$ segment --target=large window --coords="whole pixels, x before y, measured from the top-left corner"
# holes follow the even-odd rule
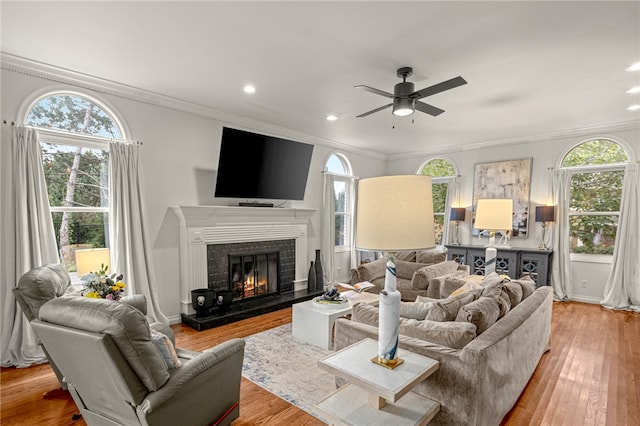
[[[617,231],[625,163],[629,159],[623,148],[617,143],[611,140],[603,139],[596,139],[581,143],[569,151],[562,160],[561,166],[572,170],[571,189],[571,198],[569,208],[569,216],[571,249],[573,253],[602,254],[612,255]]]
[[[456,172],[452,163],[445,159],[438,158],[427,161],[420,168],[418,174],[426,175],[432,177],[432,185],[434,221],[435,236],[436,244],[443,244],[443,232],[446,221],[445,214],[447,203],[447,192],[451,179],[456,176]]]
[[[334,188],[335,210],[334,214],[335,220],[335,245],[337,250],[345,250],[350,249],[352,226],[351,208],[352,202],[351,198],[352,174],[350,165],[346,157],[342,154],[338,153],[334,153],[328,159],[325,166],[325,171],[334,175]]]
[[[39,129],[43,155],[44,171],[59,251],[68,271],[72,273],[76,271],[76,251],[84,249],[103,248],[109,247],[108,235],[109,220],[108,215],[108,178],[109,172],[108,163],[108,139],[123,139],[123,133],[121,127],[109,112],[96,102],[78,94],[70,93],[54,93],[38,99],[27,112],[25,123]]]

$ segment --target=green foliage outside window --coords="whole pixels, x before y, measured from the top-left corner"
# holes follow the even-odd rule
[[[619,213],[624,173],[623,169],[611,171],[596,171],[574,172],[571,183],[570,220],[570,233],[572,252],[577,253],[600,254],[612,254],[618,226],[618,216],[609,213]],[[562,162],[562,167],[593,166],[628,162],[627,156],[621,146],[613,141],[602,139],[597,139],[580,144],[569,152]]]
[[[444,216],[446,208],[447,183],[432,183],[432,190],[435,234],[436,244],[442,244],[442,240],[445,220]],[[455,175],[455,170],[453,166],[449,161],[442,159],[433,159],[425,164],[420,171],[420,174],[435,177],[447,177]]]

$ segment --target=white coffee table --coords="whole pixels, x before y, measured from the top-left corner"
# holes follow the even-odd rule
[[[336,319],[344,316],[350,314],[352,310],[352,306],[358,303],[365,303],[377,305],[379,301],[379,295],[372,293],[363,292],[352,296],[348,298],[349,303],[342,307],[336,308],[332,306],[324,307],[319,307],[314,305],[312,300],[299,303],[293,305],[292,320],[292,335],[295,337],[324,349],[332,349],[333,331],[333,327]]]
[[[377,341],[367,338],[320,360],[319,367],[350,382],[318,403],[318,407],[337,424],[350,425],[386,426],[425,425],[438,413],[441,405],[410,390],[438,369],[439,361],[402,349],[398,349],[399,357],[405,361],[394,369],[389,369],[370,361],[377,355]]]

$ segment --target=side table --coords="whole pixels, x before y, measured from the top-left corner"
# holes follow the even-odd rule
[[[339,425],[392,425],[396,426],[413,425],[426,425],[439,411],[441,405],[410,390],[438,369],[439,361],[401,349],[398,350],[399,357],[405,361],[392,370],[369,361],[377,355],[377,341],[367,338],[320,360],[319,367],[350,382],[319,402],[317,406]]]

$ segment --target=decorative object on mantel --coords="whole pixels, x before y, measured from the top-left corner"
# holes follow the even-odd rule
[[[399,315],[401,295],[396,286],[396,252],[402,250],[412,250],[435,248],[435,241],[433,220],[424,220],[433,216],[432,191],[431,177],[422,175],[405,175],[401,176],[386,176],[359,180],[356,239],[356,247],[361,250],[383,251],[387,252],[387,262],[384,289],[380,292],[379,307],[379,324],[378,355],[372,361],[391,368],[401,362],[398,357]]]
[[[546,244],[545,240],[546,238],[546,228],[549,222],[555,222],[555,206],[536,206],[535,219],[536,222],[542,222],[542,233],[541,242],[538,248],[541,250],[548,250],[549,248]]]
[[[316,272],[315,268],[314,261],[310,261],[310,267],[308,272],[307,287],[308,291],[311,292],[315,291],[317,286],[316,279]]]
[[[454,240],[453,245],[459,245],[459,222],[465,220],[466,212],[466,208],[457,207],[459,208],[450,208],[450,220],[456,221],[455,222]]]
[[[318,290],[324,290],[324,283],[323,268],[321,260],[321,252],[318,248],[315,253],[315,263],[316,281],[316,285],[315,289]]]
[[[122,274],[118,275],[115,273],[107,276],[108,265],[102,264],[101,269],[97,272],[91,272],[81,277],[82,286],[86,287],[82,290],[82,295],[89,298],[100,298],[118,301],[123,294],[126,287],[125,283],[121,280],[124,278]]]
[[[485,258],[485,271],[484,275],[486,276],[495,271],[495,265],[497,254],[497,250],[495,247],[495,232],[498,230],[506,231],[511,229],[513,212],[513,200],[509,199],[478,199],[475,219],[476,227],[483,229],[489,230],[489,243],[486,247]]]
[[[195,289],[191,291],[192,306],[196,312],[196,316],[207,316],[213,307],[215,303],[214,297],[214,293],[213,289],[207,288],[201,288],[199,289]]]

